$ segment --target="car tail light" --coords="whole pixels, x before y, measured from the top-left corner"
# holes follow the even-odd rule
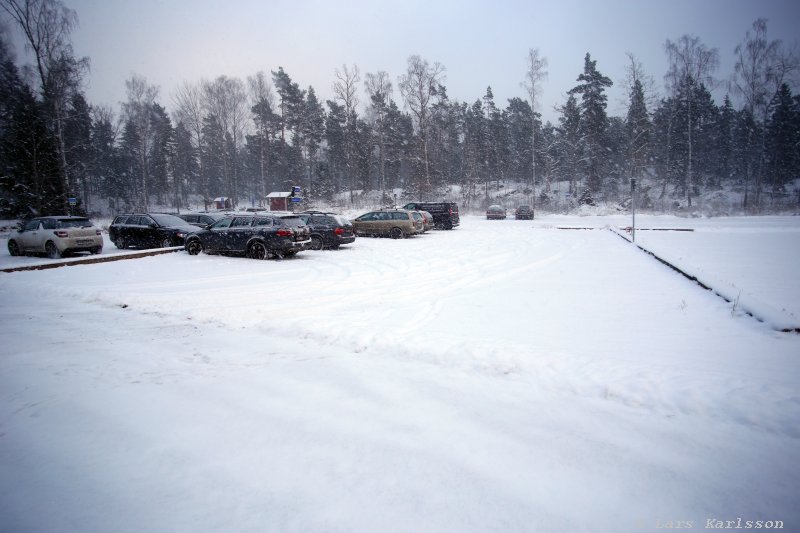
[[[337,236],[341,236],[346,231],[342,228],[336,228],[334,231],[334,232]]]
[[[66,238],[68,237],[68,233],[67,231],[59,230],[57,231],[55,231],[54,234],[58,237],[62,238]]]
[[[101,230],[97,229],[96,231],[96,235],[102,235],[102,234]]]
[[[293,234],[292,230],[283,228],[282,228],[278,230],[277,229],[276,235],[280,237],[289,237],[293,235]]]

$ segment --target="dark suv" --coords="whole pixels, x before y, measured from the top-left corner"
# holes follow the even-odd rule
[[[237,213],[228,215],[213,224],[190,235],[186,240],[185,249],[191,255],[196,255],[203,251],[210,254],[220,253],[245,254],[252,259],[265,259],[269,257],[289,257],[304,249],[311,243],[309,229],[297,215],[291,214],[247,213]]]
[[[342,215],[328,212],[312,211],[305,211],[297,214],[310,229],[310,249],[321,250],[326,247],[337,249],[340,245],[353,243],[356,238],[351,221]]]
[[[407,210],[426,211],[432,215],[436,229],[452,229],[460,224],[458,205],[453,202],[415,202],[404,205],[403,209]]]
[[[109,237],[118,249],[122,249],[130,247],[145,248],[180,246],[184,244],[186,236],[199,229],[174,215],[154,213],[135,213],[120,215],[115,217],[108,229]]]

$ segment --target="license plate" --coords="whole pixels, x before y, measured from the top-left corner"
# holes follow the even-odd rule
[[[80,246],[86,246],[91,245],[95,242],[91,239],[76,239],[76,244]]]

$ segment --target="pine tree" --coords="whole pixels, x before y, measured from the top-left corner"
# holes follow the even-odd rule
[[[606,154],[607,141],[605,135],[608,124],[608,119],[606,115],[607,99],[605,89],[613,84],[611,80],[600,73],[596,68],[596,61],[592,61],[589,52],[585,57],[584,72],[576,79],[581,83],[569,91],[570,95],[580,94],[582,98],[581,107],[582,130],[585,146],[585,166],[587,177],[587,187],[594,194],[600,193],[603,186],[603,177],[608,165]]]
[[[294,175],[302,175],[304,171],[302,162],[298,165],[298,154],[302,160],[301,154],[290,146],[296,134],[299,134],[305,111],[305,93],[280,66],[277,72],[273,71],[273,83],[278,94],[279,102],[277,106],[277,110],[279,117],[279,142],[275,149],[276,169],[276,181],[282,186],[293,178],[293,169],[301,169]]]
[[[648,162],[650,150],[651,126],[645,100],[643,87],[640,79],[635,79],[629,98],[629,103],[626,121],[628,170],[630,178],[641,180]]]
[[[280,128],[280,117],[273,110],[269,100],[263,95],[259,95],[251,110],[256,132],[249,139],[249,150],[256,160],[254,176],[258,176],[258,182],[255,188],[259,197],[263,199],[269,194],[271,186],[271,163],[273,156],[273,148],[274,140]]]
[[[330,180],[330,187],[333,193],[337,193],[342,190],[342,184],[345,183],[346,178],[345,174],[347,170],[347,147],[345,133],[347,119],[344,107],[333,101],[329,100],[327,102],[329,110],[326,117],[325,124],[325,137],[327,144],[328,175]]]
[[[197,151],[192,142],[192,135],[182,122],[178,122],[174,129],[174,155],[172,163],[172,172],[177,202],[179,206],[188,204],[188,195],[190,190],[197,190],[199,187],[199,163]]]
[[[314,167],[317,158],[317,154],[325,132],[325,114],[323,109],[317,98],[313,87],[309,87],[306,93],[306,98],[302,124],[300,128],[302,133],[304,157],[305,157],[307,170],[307,188],[313,196],[314,188],[313,182],[314,172]]]
[[[390,100],[386,115],[386,155],[386,186],[388,190],[409,185],[414,147],[414,132],[412,118],[407,114],[402,113],[394,101]]]
[[[485,134],[485,144],[484,148],[485,160],[485,186],[487,195],[491,183],[494,183],[494,188],[499,190],[502,178],[500,146],[502,142],[502,119],[499,111],[495,103],[491,87],[487,87],[487,91],[483,98],[483,111],[484,115],[483,119]]]
[[[531,168],[533,168],[531,155],[533,135],[531,131],[534,123],[539,126],[538,113],[535,121],[529,102],[517,97],[510,99],[505,112],[505,120],[508,130],[508,176],[515,181],[520,182],[530,183]],[[539,139],[539,147],[545,146],[543,142]],[[544,171],[540,165],[536,173]]]
[[[714,161],[715,165],[713,172],[713,180],[709,182],[709,186],[714,189],[721,189],[723,183],[728,183],[733,176],[734,168],[734,134],[736,114],[729,96],[726,94],[723,104],[720,110],[715,133]]]
[[[581,117],[575,94],[570,94],[565,104],[561,109],[561,115],[559,119],[560,143],[560,150],[562,161],[562,178],[566,178],[569,182],[569,193],[572,198],[577,199],[578,191],[577,179],[583,150],[581,132]]]
[[[217,118],[213,115],[208,115],[204,120],[203,131],[204,145],[200,156],[202,161],[202,170],[206,175],[203,181],[208,184],[208,192],[209,196],[207,200],[213,200],[214,197],[225,196],[223,177],[225,173],[225,153],[227,148],[226,144],[225,133]]]
[[[149,157],[150,165],[148,190],[155,194],[159,205],[164,205],[170,190],[170,161],[173,156],[173,134],[171,122],[164,108],[158,104],[152,105],[151,119],[153,136],[152,143],[149,148]]]
[[[117,141],[117,133],[113,123],[111,111],[106,108],[94,108],[92,113],[91,148],[90,162],[88,166],[88,170],[95,192],[108,198],[110,203],[109,207],[113,210],[117,210],[116,200],[119,200],[119,192],[125,189],[121,181],[120,174],[120,155],[116,145]]]
[[[798,111],[797,104],[788,85],[784,82],[770,104],[770,117],[767,130],[768,164],[768,174],[773,195],[784,191],[787,183],[797,176],[798,166],[798,146],[800,146],[800,133],[797,128],[798,124]]]
[[[2,103],[4,128],[0,133],[0,188],[3,192],[0,210],[8,216],[64,214],[63,200],[64,194],[63,181],[59,179],[59,159],[57,150],[44,118],[44,110],[29,89],[17,80],[2,80],[12,82],[12,86],[5,86],[0,90],[9,98]],[[4,74],[10,73],[6,67]]]
[[[465,116],[465,136],[464,143],[466,180],[469,185],[465,205],[469,205],[469,201],[475,197],[475,188],[478,183],[484,183],[484,203],[488,203],[488,183],[490,179],[488,137],[489,137],[487,121],[484,112],[482,100],[476,100],[467,110]]]
[[[68,173],[78,189],[68,192],[81,198],[79,209],[84,212],[89,208],[90,180],[88,168],[91,155],[91,137],[92,123],[90,113],[90,107],[81,93],[76,92],[71,99],[65,124],[65,136],[66,159],[68,167]]]

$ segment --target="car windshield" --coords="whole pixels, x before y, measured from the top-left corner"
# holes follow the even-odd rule
[[[351,221],[347,218],[343,216],[339,215],[333,215],[333,217],[336,221],[339,224],[344,226],[349,225],[351,225]]]
[[[165,214],[151,214],[150,216],[161,226],[186,226],[187,222],[177,216]]]
[[[60,228],[73,228],[71,227],[82,228],[91,227],[92,225],[91,220],[84,218],[75,218],[71,219],[59,219],[57,222],[57,227]]]

